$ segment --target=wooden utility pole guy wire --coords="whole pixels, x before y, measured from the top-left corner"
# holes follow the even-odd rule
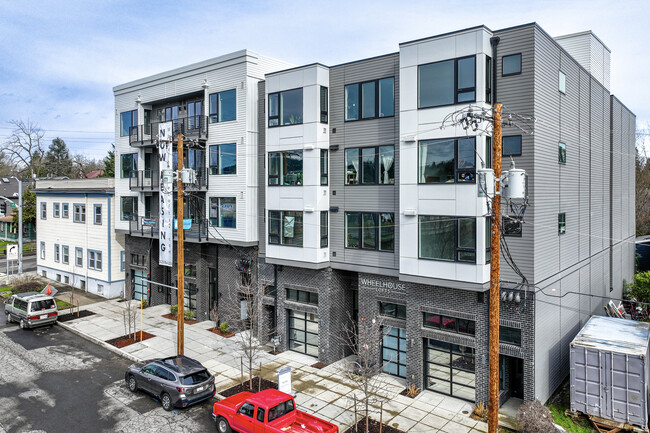
[[[179,132],[177,149],[178,161],[177,205],[177,278],[178,282],[177,299],[177,330],[178,334],[177,349],[178,355],[184,354],[184,259],[184,249],[183,206],[184,202],[183,195],[183,185],[181,177],[181,171],[183,168],[183,141],[182,134]]]
[[[498,393],[499,373],[499,324],[500,302],[500,235],[501,230],[500,226],[501,204],[500,185],[502,149],[502,143],[501,116],[502,104],[494,103],[494,110],[492,165],[496,181],[495,195],[491,205],[490,267],[489,319],[489,388],[488,411],[488,433],[498,433],[498,421],[499,399]]]

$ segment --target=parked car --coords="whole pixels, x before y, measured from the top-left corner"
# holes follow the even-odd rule
[[[143,363],[135,363],[128,368],[125,374],[125,379],[127,386],[131,392],[144,391],[159,399],[164,410],[169,411],[176,407],[186,407],[213,397],[216,391],[214,383],[214,378],[200,362],[186,356],[180,355],[161,359],[150,360]]]
[[[292,396],[283,392],[273,389],[269,389],[257,393],[243,392],[215,403],[213,407],[213,418],[217,425],[218,433],[230,433],[234,430],[241,433],[284,433],[288,431],[294,433],[338,433],[338,426],[298,410]]]
[[[6,323],[18,322],[23,329],[54,324],[57,320],[58,316],[58,309],[54,298],[48,295],[35,292],[27,292],[12,295],[5,304]]]

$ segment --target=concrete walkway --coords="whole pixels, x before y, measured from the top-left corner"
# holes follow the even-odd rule
[[[289,351],[275,355],[264,353],[259,356],[257,362],[262,364],[262,377],[276,381],[277,371],[284,366],[292,367],[292,382],[299,408],[337,424],[342,432],[354,423],[353,398],[353,389],[343,372],[343,360],[319,369],[310,366],[318,361],[312,357]],[[486,433],[488,424],[469,418],[473,405],[462,400],[428,391],[423,391],[413,399],[398,394],[405,388],[405,381],[383,374],[386,384],[385,389],[380,393],[385,399],[383,407],[383,422],[407,432]],[[58,324],[67,329],[134,360],[143,360],[160,357],[173,356],[176,352],[176,322],[161,316],[169,312],[169,306],[163,305],[143,309],[143,329],[156,337],[119,349],[107,345],[104,341],[126,335],[123,318],[124,304],[114,299],[80,307],[92,311],[95,315]],[[185,326],[185,354],[199,361],[216,376],[217,393],[241,382],[240,366],[242,353],[237,344],[237,337],[224,338],[207,330],[215,324],[208,321]],[[373,407],[372,418],[379,419],[379,407]],[[138,327],[141,320],[138,314]]]

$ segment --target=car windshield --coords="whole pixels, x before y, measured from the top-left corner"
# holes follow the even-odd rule
[[[31,310],[32,312],[46,310],[54,308],[54,301],[51,299],[43,299],[45,300],[36,301],[32,301],[31,306]]]
[[[180,378],[181,384],[186,385],[193,385],[201,383],[206,381],[210,378],[210,374],[205,370],[203,370]]]
[[[283,416],[293,411],[294,409],[294,405],[293,400],[290,399],[274,407],[269,410],[268,421],[270,422]]]

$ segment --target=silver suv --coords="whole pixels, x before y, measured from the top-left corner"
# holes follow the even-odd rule
[[[147,361],[130,365],[125,374],[125,381],[130,391],[134,392],[142,390],[160,399],[163,409],[169,411],[176,407],[185,407],[210,398],[215,394],[216,390],[213,377],[200,362],[185,356],[180,355],[172,357]]]
[[[28,292],[11,295],[5,306],[6,323],[18,322],[23,329],[53,324],[57,321],[58,315],[58,311],[56,303],[53,297],[43,294],[35,292]]]

